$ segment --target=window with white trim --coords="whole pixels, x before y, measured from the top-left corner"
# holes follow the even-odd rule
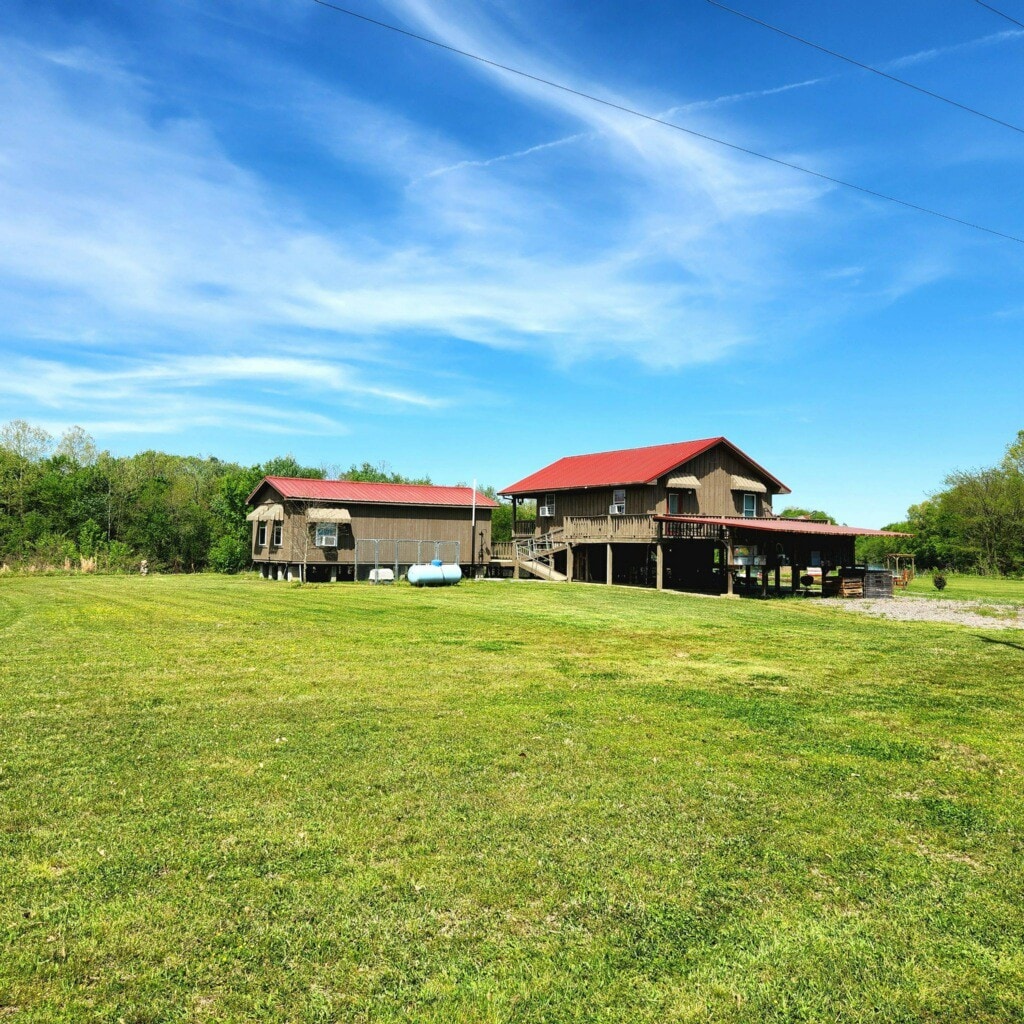
[[[613,489],[613,499],[612,503],[618,505],[625,505],[626,501],[626,490],[624,489]]]
[[[328,523],[316,523],[315,546],[323,548],[338,546],[338,524],[334,522]]]
[[[256,540],[257,546],[262,547],[266,545],[267,537],[267,525],[265,521],[262,521],[257,524],[257,533]]]
[[[272,532],[272,546],[279,547],[282,545],[283,539],[283,523],[275,521]]]
[[[680,496],[678,492],[670,492],[668,495],[668,515],[676,515],[680,514]]]
[[[757,511],[757,496],[753,493],[743,493],[743,517],[750,518],[756,517]]]

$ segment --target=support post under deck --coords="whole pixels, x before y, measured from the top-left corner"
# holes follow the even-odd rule
[[[725,540],[722,550],[723,566],[726,578],[726,595],[730,597],[734,595],[734,585],[733,574],[731,570],[732,556],[732,547],[731,540]]]

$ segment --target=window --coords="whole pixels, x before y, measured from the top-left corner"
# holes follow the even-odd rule
[[[544,504],[538,510],[538,515],[542,517],[555,517],[555,493],[549,493],[545,495]]]
[[[615,489],[613,492],[613,504],[620,505],[625,505],[626,499],[626,489]]]
[[[757,511],[757,496],[753,493],[743,493],[743,516],[749,518],[756,517]]]
[[[315,547],[337,547],[338,541],[338,528],[337,523],[316,523]]]
[[[272,536],[272,545],[279,548],[282,544],[283,536],[283,524],[279,522],[275,522],[273,527]]]
[[[257,536],[256,540],[257,546],[262,547],[266,545],[267,537],[267,525],[265,521],[257,523]]]
[[[668,494],[668,515],[676,515],[680,514],[680,495],[676,492],[672,492]]]

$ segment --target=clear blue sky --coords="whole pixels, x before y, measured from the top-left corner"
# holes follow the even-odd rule
[[[299,0],[94,2],[7,0],[0,23],[0,419],[23,418],[55,431],[79,423],[115,454],[153,448],[253,462],[290,451],[309,464],[384,461],[400,472],[503,486],[565,454],[725,434],[793,488],[792,500],[869,527],[897,519],[953,470],[994,463],[1024,421],[1024,247],[893,206],[497,71]],[[1024,236],[1024,135],[882,80],[695,0],[574,3],[533,0],[350,0],[362,12],[683,125],[1011,234]],[[735,0],[743,10],[1009,122],[1024,125],[1024,31],[970,0],[848,4]],[[1024,22],[1023,0],[994,4]]]

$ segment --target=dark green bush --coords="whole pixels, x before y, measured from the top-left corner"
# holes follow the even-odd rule
[[[208,556],[208,567],[216,572],[233,573],[243,571],[248,568],[252,560],[248,544],[233,536],[222,536],[210,548]]]

